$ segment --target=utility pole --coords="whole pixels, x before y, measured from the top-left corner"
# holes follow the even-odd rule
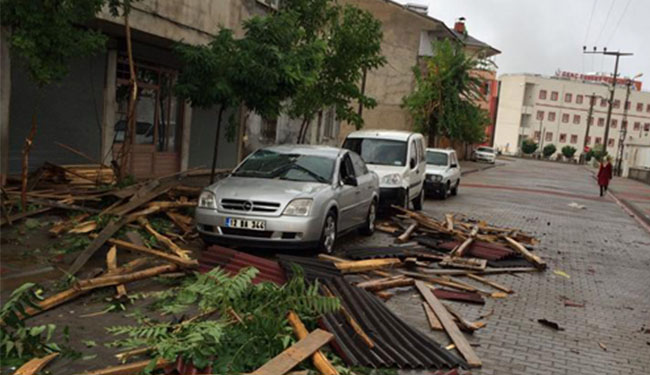
[[[603,146],[603,155],[605,155],[607,150],[608,139],[611,119],[612,111],[617,80],[618,74],[619,58],[622,56],[632,56],[634,53],[628,53],[616,51],[617,52],[610,52],[605,48],[601,51],[597,51],[596,47],[593,47],[593,51],[587,51],[585,46],[583,46],[583,53],[588,54],[600,54],[612,56],[616,56],[615,65],[614,71],[607,115],[606,119],[604,139]]]
[[[542,135],[542,126],[543,120],[540,119],[539,132],[539,139],[538,144],[541,145],[542,144],[543,140]],[[541,146],[540,146],[539,151],[541,155]]]
[[[627,104],[629,100],[632,82],[632,80],[628,78],[626,84],[626,95],[624,105],[624,109],[619,138],[619,142],[618,147],[616,159],[616,175],[621,176],[622,169],[621,171],[624,146],[624,142],[627,134],[627,119],[628,109],[629,109]]]
[[[586,132],[585,132],[583,148],[581,155],[581,159],[582,159],[586,151],[585,151],[587,147],[590,128],[591,124],[593,120],[593,106],[594,108],[596,98],[603,98],[599,95],[596,95],[595,92],[591,94],[593,95],[586,95],[590,100],[590,105],[588,113],[587,122]]]

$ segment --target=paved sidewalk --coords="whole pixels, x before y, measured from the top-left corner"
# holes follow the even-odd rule
[[[542,239],[537,251],[547,262],[550,268],[544,273],[493,275],[490,279],[513,288],[516,293],[504,299],[488,299],[485,306],[448,302],[468,320],[475,321],[483,314],[494,311],[486,320],[488,326],[467,337],[483,362],[483,368],[472,370],[472,374],[520,374],[553,375],[561,374],[650,375],[650,333],[645,333],[650,327],[650,235],[618,205],[612,197],[599,197],[598,187],[588,171],[583,166],[524,160],[506,161],[504,166],[471,174],[463,178],[458,196],[444,200],[426,200],[425,212],[440,219],[446,212],[457,212],[501,226],[520,228]],[[387,305],[401,317],[444,345],[450,342],[445,333],[430,331],[421,307],[421,297],[411,289],[395,295]],[[391,244],[393,239],[381,233],[369,239],[351,238],[342,247]],[[537,319],[547,319],[558,323],[565,331],[556,331],[538,324]],[[564,298],[586,305],[582,308],[564,306]],[[568,206],[572,201],[584,206],[584,210]],[[564,271],[569,277],[554,274],[555,270]],[[432,372],[401,372],[405,374],[428,374]]]

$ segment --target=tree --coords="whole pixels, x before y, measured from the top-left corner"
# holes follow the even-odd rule
[[[8,39],[12,53],[20,57],[20,61],[28,73],[30,78],[40,90],[44,87],[61,81],[68,74],[70,61],[77,58],[92,55],[105,47],[106,37],[98,31],[78,26],[85,24],[100,11],[105,0],[29,0],[0,0],[0,19],[2,26],[9,29]],[[22,182],[21,193],[22,209],[26,211],[26,190],[29,152],[32,146],[37,127],[37,106],[40,98],[36,98],[30,131],[23,148],[22,165]]]
[[[543,156],[546,158],[548,158],[554,154],[557,150],[556,146],[553,144],[549,144],[543,147]]]
[[[352,6],[340,6],[331,0],[286,0],[284,10],[300,9],[299,24],[307,31],[305,36],[308,41],[324,43],[325,47],[316,81],[308,81],[291,100],[287,113],[293,118],[301,118],[302,122],[298,137],[298,143],[304,142],[310,122],[318,115],[320,120],[323,108],[334,107],[338,119],[350,122],[358,129],[363,125],[363,118],[351,105],[355,102],[370,108],[376,106],[376,101],[364,93],[358,85],[364,73],[381,66],[385,63],[385,59],[381,54],[381,42],[382,38],[381,23],[368,12]]]
[[[537,149],[538,148],[538,144],[531,139],[525,139],[522,143],[522,152],[527,155],[533,154]]]
[[[235,66],[239,53],[231,29],[222,29],[208,46],[196,46],[184,44],[178,44],[174,50],[184,66],[179,75],[175,90],[178,96],[189,100],[192,106],[208,109],[215,105],[218,105],[218,116],[211,170],[210,185],[214,182],[218,150],[218,145],[223,114],[226,108],[238,105],[240,98],[234,87],[234,78],[237,73]]]
[[[561,150],[562,153],[564,157],[568,160],[572,159],[576,151],[577,151],[576,148],[569,145],[565,145]]]
[[[465,54],[460,44],[444,40],[433,45],[434,52],[433,56],[424,58],[423,62],[424,70],[417,66],[413,68],[416,81],[416,86],[413,92],[403,98],[402,106],[410,113],[413,119],[414,129],[428,135],[430,144],[435,145],[436,136],[443,135],[454,141],[462,141],[472,143],[481,142],[485,137],[484,128],[489,122],[487,114],[475,102],[482,97],[481,90],[483,80],[471,73],[476,70],[485,69],[490,63]]]

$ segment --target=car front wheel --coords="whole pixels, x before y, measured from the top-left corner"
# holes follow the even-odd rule
[[[373,200],[370,205],[365,223],[360,230],[361,234],[368,236],[372,235],[375,230],[375,225],[374,223],[376,219],[377,208],[377,204],[376,200]]]
[[[319,250],[328,254],[332,253],[334,248],[334,244],[336,240],[337,232],[336,215],[333,211],[329,211],[327,215],[324,224],[323,228],[320,242],[319,246]]]
[[[450,188],[450,182],[447,182],[442,189],[440,193],[440,199],[443,200],[447,199]]]
[[[412,201],[413,205],[415,211],[419,211],[423,209],[424,201],[425,198],[424,187],[422,187],[420,194]]]
[[[451,190],[451,194],[452,196],[456,196],[457,195],[460,182],[460,180],[458,180],[455,185]]]

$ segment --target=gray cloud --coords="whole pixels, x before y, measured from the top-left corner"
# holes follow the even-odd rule
[[[643,72],[644,90],[650,90],[650,0],[547,0],[543,1],[523,0],[399,0],[400,4],[410,2],[429,5],[429,15],[443,21],[451,28],[458,17],[465,17],[467,30],[474,37],[492,45],[503,53],[496,57],[499,74],[528,72],[550,75],[558,69],[579,72],[603,71],[611,74],[614,67],[614,57],[604,57],[600,55],[583,55],[582,50],[593,4],[597,1],[586,43],[590,50],[596,44],[599,50],[606,46],[610,50],[633,52],[634,56],[621,58],[619,71],[629,77]],[[629,7],[623,15],[627,2]]]

